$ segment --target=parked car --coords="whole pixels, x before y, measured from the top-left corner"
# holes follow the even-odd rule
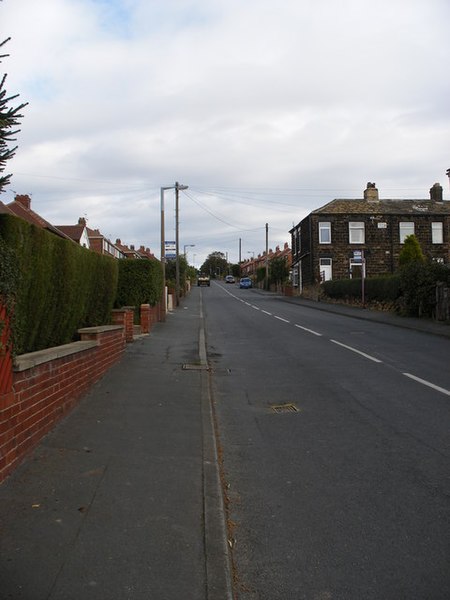
[[[229,283],[234,284],[235,282],[235,278],[231,275],[227,275],[225,278],[225,283]]]
[[[240,279],[239,287],[245,289],[251,288],[252,286],[252,281],[249,277],[245,277]]]

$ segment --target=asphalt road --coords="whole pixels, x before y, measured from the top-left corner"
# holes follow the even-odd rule
[[[442,600],[450,598],[450,339],[324,312],[284,302],[254,290],[239,290],[237,286],[213,282],[209,289],[201,289],[211,381],[228,498],[229,535],[233,558],[238,600]]]

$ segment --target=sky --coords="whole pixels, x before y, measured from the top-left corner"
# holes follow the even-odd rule
[[[4,0],[0,2],[0,41],[10,36],[0,68],[8,95],[21,94],[14,102],[28,102],[17,137],[18,151],[5,170],[14,176],[0,198],[6,204],[17,194],[30,194],[32,209],[56,226],[75,224],[80,216],[114,242],[119,237],[124,244],[148,247],[160,257],[161,188],[179,183],[189,187],[179,197],[180,252],[186,248],[189,263],[199,267],[210,252],[221,251],[234,263],[265,251],[267,222],[270,249],[290,241],[289,230],[309,213],[335,198],[361,198],[368,181],[376,183],[381,198],[429,198],[429,188],[437,181],[444,187],[444,199],[450,200],[447,170],[450,166],[450,2],[444,0],[212,0]],[[165,240],[175,240],[175,205],[173,189],[164,192]]]

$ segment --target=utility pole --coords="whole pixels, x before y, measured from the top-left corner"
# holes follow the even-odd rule
[[[176,287],[175,291],[176,299],[176,306],[178,306],[180,298],[180,277],[179,244],[179,190],[185,190],[189,187],[185,185],[180,185],[177,181],[175,184],[176,214]]]
[[[269,272],[268,251],[268,224],[267,222],[265,226],[266,234],[266,250],[265,271],[265,289],[268,290],[269,288]]]

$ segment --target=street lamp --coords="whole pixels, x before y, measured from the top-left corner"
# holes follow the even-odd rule
[[[189,247],[195,247],[195,244],[188,244],[184,245],[184,256],[186,259],[186,248]]]
[[[174,186],[165,186],[160,188],[161,221],[161,253],[160,251],[162,269],[163,283],[163,292],[164,296],[163,301],[163,320],[165,320],[167,309],[167,300],[165,280],[165,229],[164,206],[164,191],[171,189],[175,189],[176,199],[176,261],[177,291],[177,303],[178,305],[179,282],[179,250],[178,227],[178,191],[188,189],[188,186],[180,185],[177,181]]]

